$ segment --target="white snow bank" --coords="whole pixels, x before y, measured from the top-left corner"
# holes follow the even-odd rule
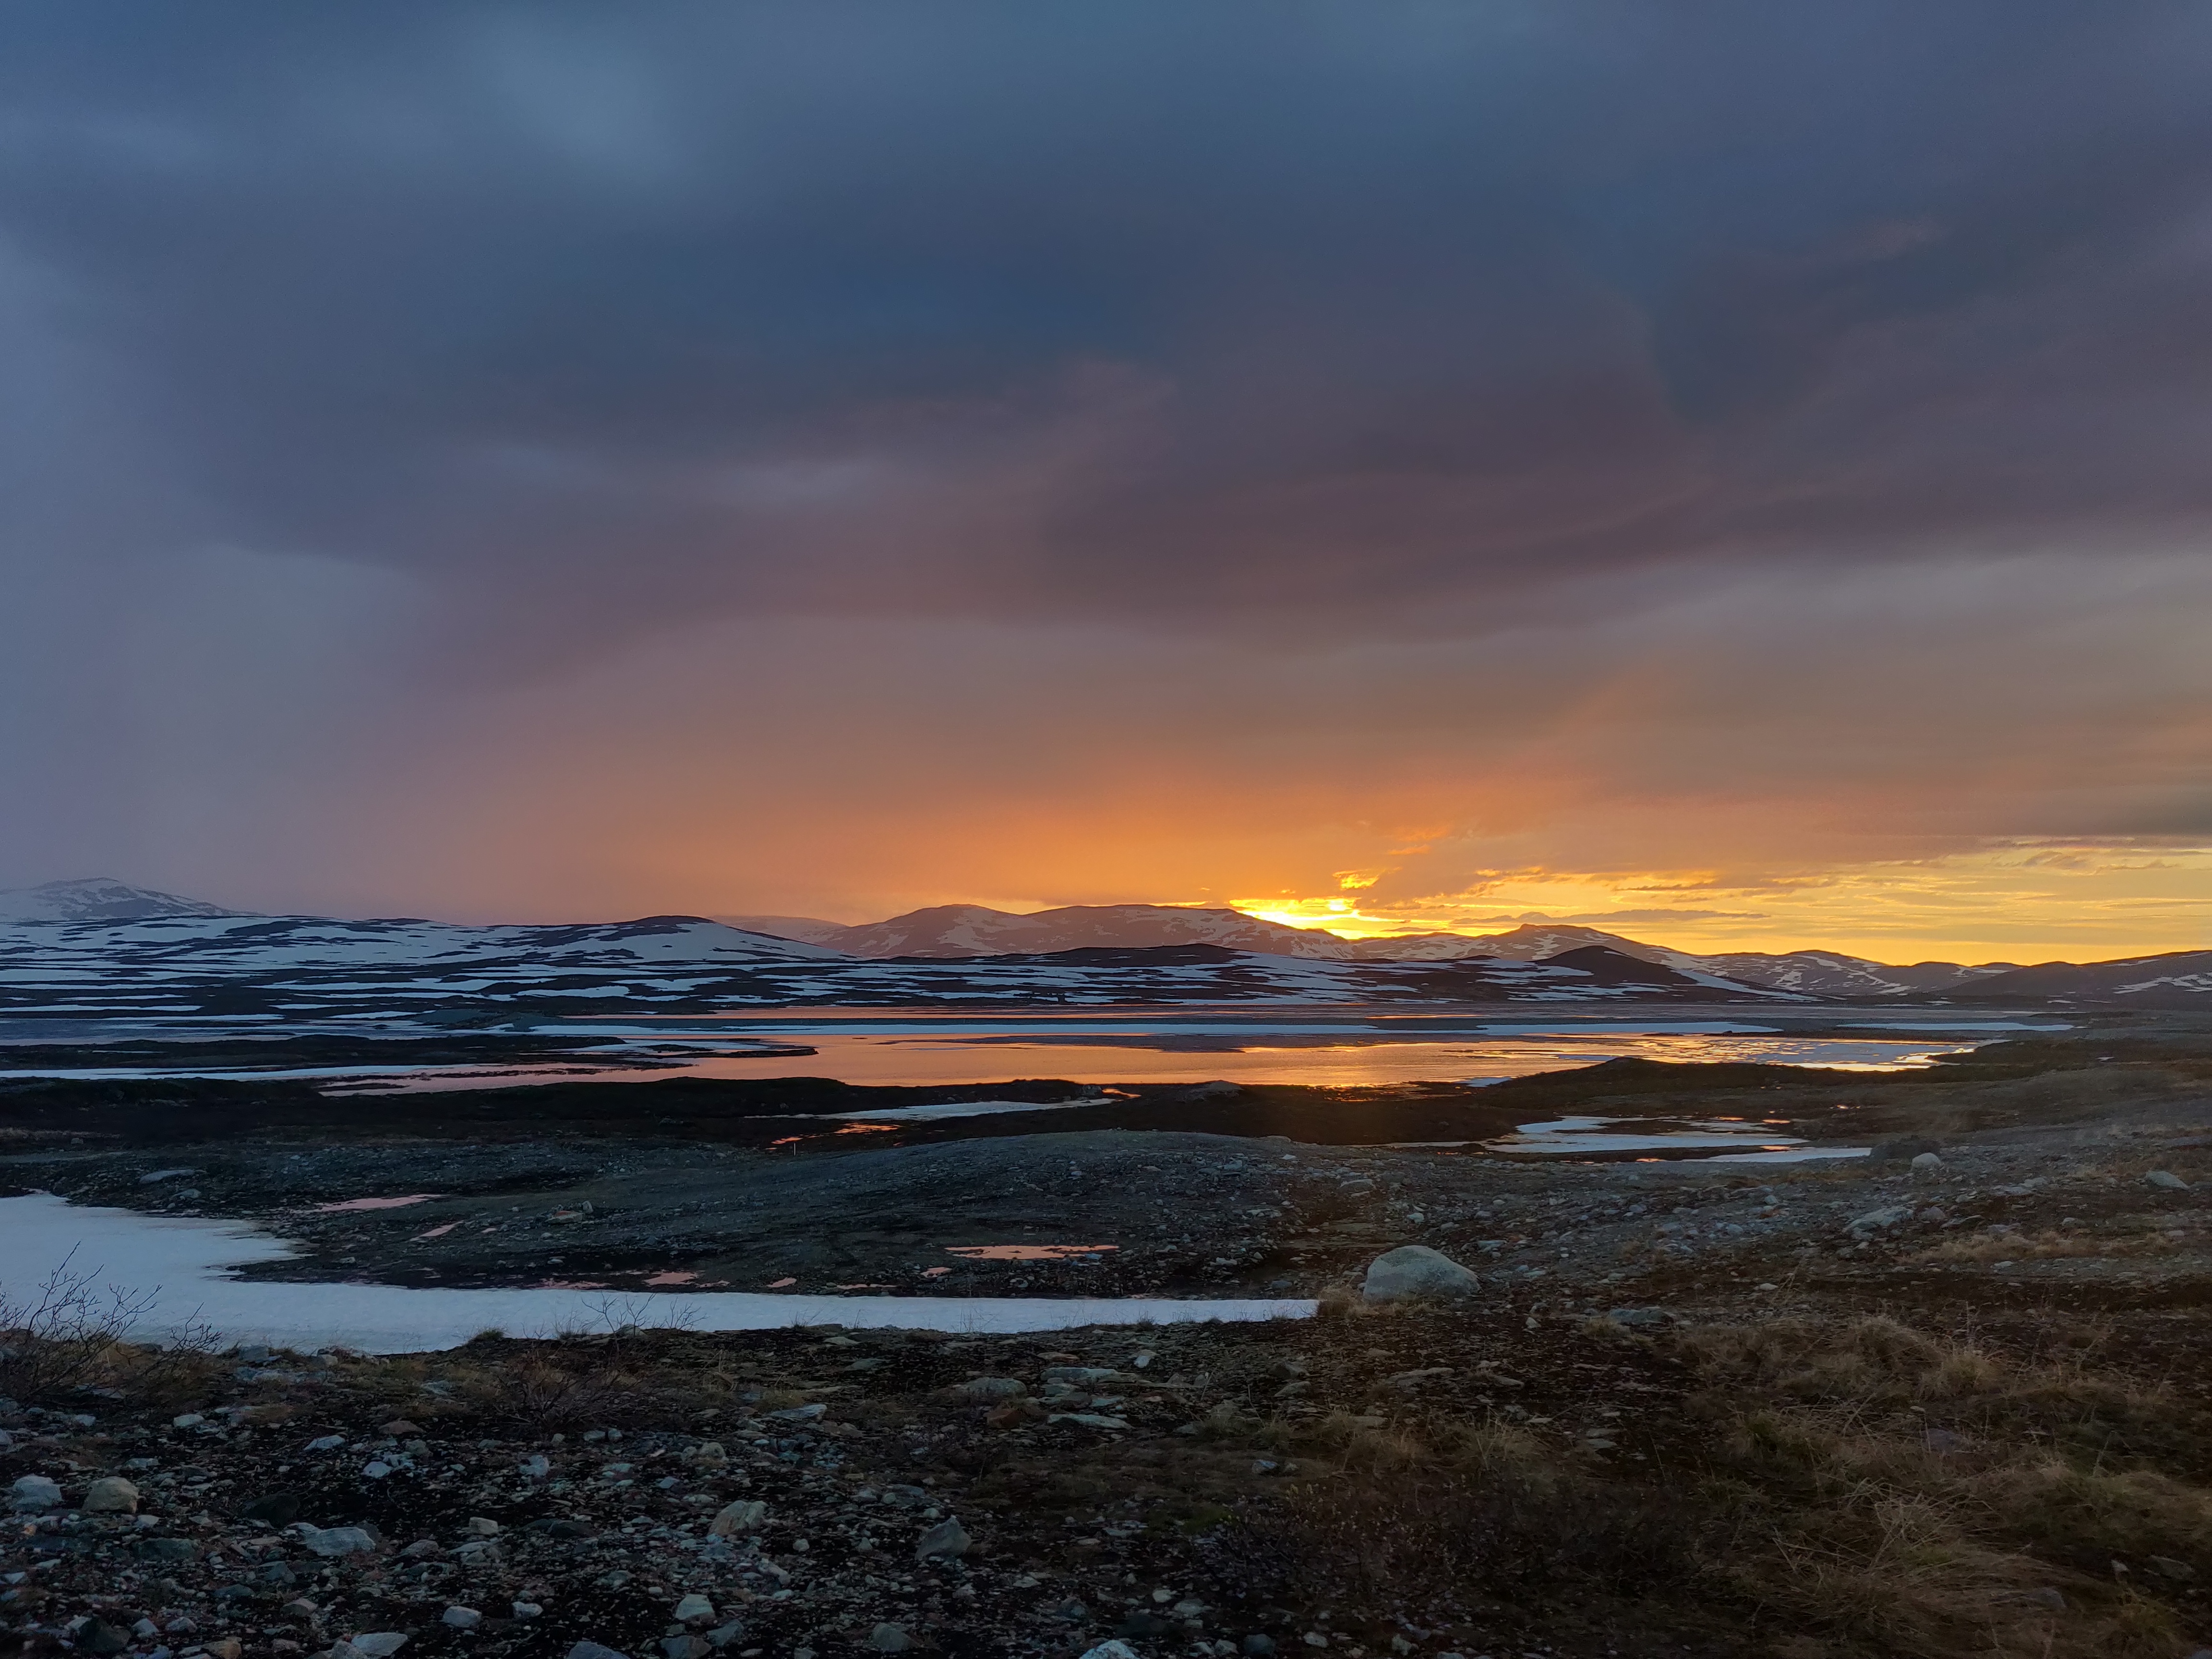
[[[284,1243],[245,1224],[76,1206],[49,1194],[0,1199],[0,1292],[20,1296],[64,1264],[94,1273],[97,1284],[155,1297],[134,1328],[141,1340],[158,1340],[197,1319],[230,1341],[307,1350],[343,1345],[373,1352],[410,1352],[456,1346],[490,1327],[516,1336],[549,1336],[565,1330],[605,1330],[621,1324],[725,1331],[829,1324],[985,1333],[1041,1331],[1097,1325],[1310,1317],[1316,1304],[1306,1299],[1183,1300],[1169,1298],[969,1298],[812,1296],[726,1292],[629,1294],[546,1289],[421,1289],[375,1285],[244,1281],[229,1276],[227,1268],[288,1257]]]

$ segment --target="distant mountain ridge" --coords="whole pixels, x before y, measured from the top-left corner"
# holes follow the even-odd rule
[[[29,888],[0,890],[0,922],[53,922],[132,921],[166,916],[219,917],[245,914],[219,906],[153,890],[139,888],[111,878],[97,878],[50,882]]]
[[[860,927],[791,916],[653,916],[621,922],[477,927],[408,919],[354,921],[252,915],[104,878],[0,891],[0,977],[16,976],[21,995],[0,988],[0,1010],[46,1011],[86,995],[86,975],[122,976],[99,995],[149,1007],[191,987],[276,1008],[292,994],[322,1002],[340,985],[417,1007],[444,999],[577,999],[571,1007],[651,1004],[703,1011],[722,1003],[1025,1003],[1267,999],[1571,1002],[1633,997],[1725,1001],[1868,1001],[1920,999],[2171,1009],[2212,1007],[2212,951],[2176,952],[2087,963],[1884,964],[1829,951],[1697,956],[1575,924],[1529,924],[1496,935],[1425,934],[1359,941],[1221,909],[1144,905],[1064,907],[1024,916],[972,905],[935,907]]]
[[[1645,943],[1594,927],[1566,923],[1528,924],[1491,936],[1433,933],[1360,939],[1264,921],[1231,909],[1132,904],[1063,907],[1022,915],[970,904],[931,907],[871,924],[848,926],[812,918],[750,915],[718,918],[735,927],[824,945],[864,957],[962,957],[1097,948],[1140,949],[1200,943],[1321,960],[1375,962],[1443,962],[1478,958],[1534,962],[1592,947],[1737,984],[1819,997],[1881,997],[1942,994],[2016,969],[2015,963],[1966,965],[1939,961],[1899,967],[1826,951],[1695,954]]]

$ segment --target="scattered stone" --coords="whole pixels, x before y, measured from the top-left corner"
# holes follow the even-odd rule
[[[511,1603],[511,1616],[518,1620],[533,1620],[542,1615],[544,1610],[543,1605],[534,1602],[517,1601]]]
[[[1931,1151],[1918,1153],[1911,1159],[1911,1167],[1916,1173],[1932,1174],[1940,1172],[1946,1167],[1943,1159],[1936,1152]]]
[[[410,1638],[407,1633],[400,1632],[378,1632],[356,1635],[349,1638],[347,1644],[365,1659],[388,1659],[407,1644]]]
[[[873,1627],[866,1639],[866,1646],[878,1652],[903,1652],[912,1649],[913,1643],[907,1632],[897,1624],[880,1623]]]
[[[969,1404],[994,1404],[1024,1395],[1027,1392],[1026,1385],[1018,1379],[993,1376],[979,1376],[951,1386],[945,1390],[947,1397]]]
[[[473,1630],[482,1623],[483,1615],[479,1610],[462,1606],[448,1606],[441,1615],[441,1622],[449,1627],[458,1630]]]
[[[172,1420],[172,1428],[182,1430],[200,1426],[208,1420],[203,1413],[187,1413],[174,1417]]]
[[[915,1559],[924,1560],[943,1557],[957,1557],[965,1554],[971,1547],[972,1540],[956,1517],[949,1517],[930,1528],[922,1536],[915,1547]]]
[[[495,1520],[483,1516],[471,1516],[466,1524],[466,1530],[472,1537],[489,1538],[499,1536],[502,1530],[501,1523]]]
[[[307,1548],[317,1555],[333,1558],[358,1553],[374,1553],[378,1542],[366,1529],[359,1528],[318,1528],[301,1522],[302,1541]]]
[[[2193,1566],[2187,1563],[2172,1558],[2154,1555],[2147,1558],[2148,1565],[2161,1576],[2177,1582],[2192,1581],[2197,1576]]]
[[[758,1531],[765,1523],[769,1506],[761,1500],[739,1500],[729,1504],[716,1514],[710,1523],[709,1531],[713,1536],[728,1537]]]
[[[111,1476],[94,1480],[88,1487],[81,1506],[82,1512],[89,1514],[136,1514],[141,1495],[134,1483],[122,1477]]]
[[[26,1474],[16,1479],[11,1486],[11,1508],[17,1512],[38,1512],[60,1507],[64,1500],[59,1486],[49,1477],[35,1474]]]
[[[686,1623],[699,1623],[712,1619],[716,1612],[714,1603],[703,1595],[691,1593],[684,1595],[674,1605],[672,1615],[676,1620]]]
[[[118,1654],[130,1648],[133,1642],[130,1633],[95,1617],[88,1620],[76,1632],[73,1639],[80,1651],[102,1656]]]
[[[1125,1642],[1118,1639],[1112,1639],[1088,1650],[1081,1656],[1081,1659],[1139,1659],[1139,1654]]]
[[[2025,1599],[2030,1602],[2052,1611],[2064,1611],[2069,1605],[2063,1593],[2054,1587],[2043,1586],[2027,1593]]]
[[[347,1443],[344,1437],[337,1434],[321,1437],[308,1443],[304,1449],[309,1452],[322,1452],[331,1451],[343,1449]]]
[[[565,1659],[628,1659],[626,1656],[615,1650],[589,1640],[581,1640],[574,1644],[565,1656]]]
[[[1876,1209],[1861,1215],[1849,1222],[1847,1231],[1856,1233],[1885,1230],[1894,1226],[1908,1218],[1911,1212],[1908,1206],[1893,1206]]]
[[[1667,1310],[1657,1307],[1613,1309],[1605,1316],[1614,1323],[1632,1329],[1662,1327],[1674,1322],[1675,1316]]]
[[[1472,1271],[1435,1249],[1421,1245],[1407,1245],[1388,1251],[1370,1264],[1363,1285],[1363,1298],[1372,1304],[1422,1297],[1456,1297],[1478,1293],[1481,1282]]]
[[[303,1500],[296,1494],[280,1492],[253,1499],[240,1508],[240,1514],[241,1518],[277,1527],[289,1525],[298,1518]]]
[[[2159,1188],[2172,1190],[2189,1190],[2189,1182],[2170,1170],[2158,1170],[2149,1172],[2144,1178],[2148,1183]]]

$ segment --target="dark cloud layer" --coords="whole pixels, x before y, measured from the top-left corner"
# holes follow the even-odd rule
[[[1893,557],[2075,527],[2153,536],[2206,507],[2204,210],[2212,175],[2212,18],[2185,5],[803,6],[138,6],[19,8],[1,68],[0,228],[29,321],[99,370],[87,456],[33,483],[20,509],[114,545],[225,543],[408,568],[548,624],[635,625],[706,607],[1171,615],[1184,623],[1480,610],[1559,577],[1689,558]]]
[[[1869,847],[2033,834],[2195,834],[2203,823],[2206,671],[2190,665],[2212,489],[2212,11],[2173,3],[1170,4],[120,4],[33,0],[0,30],[0,758],[37,804],[0,826],[0,866],[23,879],[75,872],[78,848],[143,876],[246,878],[261,844],[390,812],[430,867],[425,802],[477,823],[539,822],[594,677],[628,673],[593,756],[646,792],[765,710],[784,775],[909,728],[969,732],[977,800],[1013,801],[1050,838],[1024,772],[1128,781],[1117,698],[1154,721],[1143,765],[1260,800],[1316,745],[1393,806],[1282,796],[1280,811],[1541,838],[1543,801],[1612,817],[1664,797],[1674,859],[1711,826],[1746,869],[1759,814],[1792,835],[1847,822],[1821,781],[1853,779]],[[441,749],[463,730],[545,751],[498,804],[483,755]],[[655,740],[655,656],[721,663]],[[696,850],[594,889],[683,903]],[[904,786],[942,846],[972,835],[957,817],[918,775]],[[544,865],[542,893],[574,880],[601,826]],[[1053,880],[1031,860],[1024,896],[1143,897]],[[697,806],[698,822],[757,822],[741,791]],[[1215,880],[1198,852],[1166,859],[1180,892]],[[776,856],[822,839],[782,805]],[[788,908],[765,873],[725,908]],[[825,867],[807,875],[809,903],[860,890]],[[823,813],[862,811],[826,781]]]

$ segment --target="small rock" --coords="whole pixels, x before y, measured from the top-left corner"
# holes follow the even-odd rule
[[[441,1615],[441,1623],[456,1630],[473,1630],[481,1624],[483,1618],[481,1612],[473,1608],[457,1605],[448,1607]]]
[[[2027,1592],[2024,1599],[2030,1602],[2052,1611],[2064,1611],[2068,1604],[2063,1594],[2054,1587],[2045,1586]]]
[[[780,1420],[799,1423],[811,1422],[819,1419],[826,1413],[827,1406],[817,1402],[768,1413],[771,1418]]]
[[[400,1632],[379,1632],[356,1635],[347,1639],[357,1653],[368,1659],[387,1659],[407,1644],[410,1638],[407,1633]]]
[[[533,1620],[542,1615],[544,1609],[542,1604],[526,1601],[515,1601],[511,1604],[511,1613],[513,1618],[518,1620]]]
[[[281,1492],[269,1494],[255,1498],[241,1507],[240,1513],[241,1518],[277,1527],[286,1526],[296,1520],[303,1503],[296,1493]]]
[[[377,1546],[375,1539],[364,1529],[358,1528],[317,1528],[309,1527],[305,1529],[302,1540],[306,1547],[317,1555],[334,1558],[356,1553],[374,1553]]]
[[[1276,1653],[1276,1644],[1269,1635],[1255,1632],[1243,1637],[1239,1650],[1249,1659],[1267,1659]]]
[[[36,1474],[26,1474],[16,1479],[10,1488],[12,1510],[20,1512],[37,1512],[60,1507],[64,1501],[60,1486],[50,1478]]]
[[[1041,1375],[1045,1382],[1085,1387],[1114,1381],[1121,1375],[1112,1368],[1073,1365],[1055,1365],[1046,1368]]]
[[[423,1431],[419,1425],[408,1419],[398,1418],[379,1425],[379,1433],[394,1438],[403,1438],[421,1435]]]
[[[381,1460],[372,1460],[364,1465],[362,1473],[364,1477],[372,1480],[382,1480],[392,1474],[392,1466]]]
[[[866,1645],[877,1652],[905,1652],[914,1646],[911,1638],[902,1626],[890,1623],[878,1623],[871,1632],[866,1639]]]
[[[204,1414],[194,1413],[187,1413],[174,1417],[172,1421],[172,1427],[179,1430],[197,1427],[205,1423],[207,1419]]]
[[[122,1477],[110,1476],[94,1480],[88,1487],[81,1508],[84,1513],[136,1514],[141,1494],[135,1484]]]
[[[565,1656],[565,1659],[627,1659],[626,1656],[617,1650],[588,1640],[581,1640],[574,1644]]]
[[[1113,1638],[1087,1650],[1081,1656],[1081,1659],[1139,1659],[1138,1653],[1125,1642]]]
[[[1863,1214],[1848,1223],[1848,1231],[1860,1233],[1891,1228],[1908,1218],[1911,1213],[1909,1206],[1895,1206],[1880,1208]]]
[[[242,1653],[242,1644],[239,1638],[225,1637],[204,1643],[204,1651],[213,1659],[240,1659]]]
[[[2148,1183],[2159,1188],[2172,1190],[2187,1190],[2190,1183],[2170,1170],[2158,1170],[2148,1173],[2144,1178]]]
[[[768,1510],[767,1504],[758,1500],[740,1500],[731,1503],[716,1514],[709,1526],[710,1535],[726,1537],[757,1531],[764,1525]]]
[[[1472,1295],[1480,1291],[1480,1280],[1472,1271],[1431,1248],[1409,1244],[1387,1252],[1370,1264],[1363,1285],[1363,1298],[1371,1304],[1420,1297],[1453,1297]]]
[[[77,1629],[73,1639],[79,1650],[101,1656],[118,1654],[130,1648],[132,1643],[131,1634],[97,1618],[91,1618]]]
[[[307,1452],[325,1452],[343,1449],[347,1443],[342,1435],[327,1435],[308,1442],[305,1449]]]
[[[947,1397],[969,1404],[994,1404],[1024,1395],[1027,1392],[1026,1385],[1018,1378],[980,1376],[951,1386],[945,1390]]]
[[[1654,1328],[1674,1323],[1674,1316],[1666,1310],[1656,1307],[1613,1309],[1606,1316],[1612,1322],[1631,1328]]]
[[[1940,1172],[1945,1168],[1944,1160],[1936,1152],[1931,1151],[1918,1153],[1911,1159],[1910,1166],[1916,1173],[1931,1174]]]
[[[674,1605],[672,1615],[676,1620],[686,1623],[703,1622],[714,1617],[715,1608],[714,1603],[703,1595],[691,1593],[684,1595]]]
[[[467,1522],[465,1529],[471,1536],[482,1538],[497,1537],[502,1532],[501,1524],[495,1520],[483,1516],[471,1516]]]
[[[957,1557],[965,1554],[971,1547],[972,1540],[957,1518],[949,1517],[932,1528],[923,1534],[915,1547],[915,1559],[924,1560],[941,1557]]]
[[[2148,1564],[2153,1570],[2166,1578],[2178,1582],[2192,1581],[2197,1576],[2195,1569],[2188,1563],[2172,1558],[2154,1555],[2147,1558]]]

